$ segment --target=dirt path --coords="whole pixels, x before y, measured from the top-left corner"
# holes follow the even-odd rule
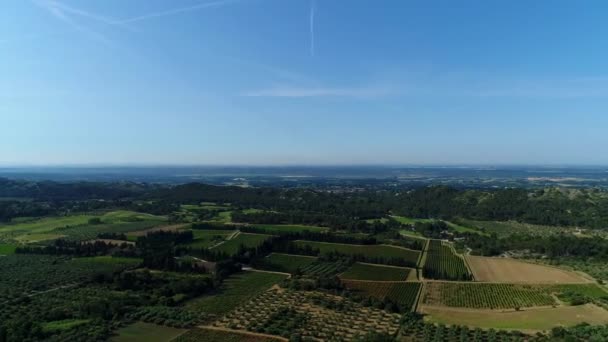
[[[272,271],[260,270],[249,267],[243,267],[242,270],[245,271],[256,272],[265,273],[276,274],[285,275],[290,277],[292,275],[289,273],[280,272]]]
[[[235,232],[228,236],[225,240],[221,241],[218,243],[208,248],[208,249],[212,249],[217,247],[225,243],[230,240],[231,240],[235,238],[241,233],[240,230],[236,230]]]
[[[225,328],[210,326],[206,325],[208,326],[199,326],[199,328],[218,331],[228,332],[236,334],[261,337],[272,339],[278,341],[283,341],[288,342],[289,340],[285,338],[273,335],[251,332],[243,330],[237,330],[233,329]]]

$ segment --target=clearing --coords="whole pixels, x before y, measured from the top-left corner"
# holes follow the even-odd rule
[[[571,272],[553,267],[523,262],[515,259],[474,256],[466,256],[466,258],[476,281],[485,282],[518,283],[537,283],[535,284],[548,283],[554,284],[561,283],[588,283],[593,282],[593,280],[573,272]]]
[[[608,324],[608,311],[592,304],[588,304],[577,306],[561,306],[553,308],[534,308],[517,311],[512,311],[504,312],[493,310],[481,310],[446,308],[428,307],[423,306],[420,310],[423,313],[429,315],[424,318],[429,322],[453,325],[464,325],[474,327],[485,328],[504,329],[511,330],[515,329],[530,333],[541,331],[548,330],[556,326],[572,326],[584,322],[595,325],[602,324]]]

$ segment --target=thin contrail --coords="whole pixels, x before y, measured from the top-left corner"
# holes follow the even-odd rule
[[[107,44],[111,44],[111,41],[101,34],[77,23],[72,18],[68,13],[70,10],[66,11],[60,3],[53,1],[44,1],[41,0],[37,1],[33,1],[39,6],[40,6],[49,12],[51,15],[67,24],[77,31],[81,32],[103,42]]]
[[[226,5],[232,3],[238,2],[241,0],[221,0],[219,1],[209,2],[187,7],[178,8],[160,12],[151,13],[143,15],[114,22],[116,24],[125,24],[144,20],[161,17],[173,15],[186,12],[194,11],[206,8],[215,7]]]
[[[315,6],[315,0],[311,0],[310,19],[310,53],[313,58],[315,55],[315,39],[314,41],[315,35],[314,26]]]

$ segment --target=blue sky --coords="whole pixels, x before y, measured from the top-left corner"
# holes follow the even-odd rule
[[[475,1],[331,0],[5,0],[0,19],[0,164],[486,164],[608,164],[608,26],[605,21],[608,5],[606,1]]]

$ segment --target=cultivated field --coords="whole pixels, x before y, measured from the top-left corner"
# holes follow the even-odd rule
[[[129,325],[118,330],[116,335],[109,340],[112,342],[168,342],[186,332],[187,330],[141,322],[136,322],[136,323]]]
[[[271,235],[259,234],[243,233],[239,233],[237,236],[231,239],[212,248],[211,250],[218,252],[223,252],[229,255],[235,255],[238,251],[240,246],[242,245],[247,248],[254,248],[259,246],[266,240],[271,237]]]
[[[430,240],[429,242],[423,269],[423,274],[425,278],[435,279],[456,280],[470,280],[471,276],[463,258],[455,253],[454,249],[449,245],[439,240]]]
[[[346,287],[351,290],[359,291],[364,294],[381,300],[387,298],[403,307],[408,309],[412,308],[416,301],[421,285],[419,282],[392,282],[384,281],[380,282],[372,281],[350,280],[343,280],[343,282]]]
[[[292,273],[296,272],[297,270],[301,270],[309,266],[317,261],[316,257],[305,256],[295,255],[276,253],[272,253],[264,259],[265,264],[271,269],[275,271],[285,272]]]
[[[307,231],[310,232],[325,232],[329,230],[328,228],[315,226],[295,225],[285,225],[263,224],[252,225],[253,228],[261,230],[268,234],[294,233],[303,232]]]
[[[332,276],[344,272],[350,265],[344,260],[338,260],[333,262],[329,261],[317,261],[309,265],[302,268],[302,273],[307,275],[318,276],[325,276],[323,277]]]
[[[246,304],[241,306],[216,322],[213,326],[244,330],[288,337],[297,332],[303,337],[310,337],[327,341],[349,341],[366,334],[370,330],[392,334],[396,332],[399,326],[400,315],[387,313],[386,311],[364,307],[359,304],[344,298],[320,292],[296,291],[273,289],[263,293]]]
[[[212,295],[206,295],[189,301],[186,305],[189,309],[199,310],[209,314],[216,314],[214,315],[224,314],[268,289],[273,285],[278,283],[285,279],[287,276],[280,274],[261,272],[245,272],[232,276],[224,281],[218,294]]]
[[[393,259],[402,259],[409,264],[416,265],[419,258],[420,252],[404,248],[386,245],[359,245],[349,244],[331,243],[311,241],[294,241],[295,244],[303,247],[308,245],[314,249],[318,249],[321,254],[325,254],[335,252],[346,255],[361,255],[367,258],[377,258],[386,260]]]
[[[359,280],[392,281],[406,281],[413,272],[414,280],[416,271],[410,268],[397,267],[393,266],[385,266],[363,263],[354,263],[348,270],[340,275],[340,278],[344,279]]]
[[[548,306],[558,304],[550,292],[540,286],[517,284],[497,284],[465,282],[426,282],[424,286],[424,291],[422,301],[425,305],[440,306],[492,309],[512,309],[525,307],[542,306]]]
[[[424,319],[428,322],[455,325],[463,325],[487,329],[493,328],[511,330],[516,329],[531,333],[549,330],[556,326],[571,326],[582,323],[595,324],[603,325],[608,323],[608,311],[593,304],[588,304],[577,306],[562,306],[546,308],[533,308],[516,311],[477,310],[453,308],[422,307],[420,311],[426,315]]]
[[[513,259],[505,258],[496,258],[476,256],[466,256],[467,260],[476,281],[485,282],[524,283],[588,283],[593,281],[576,273],[552,267],[528,263]]]
[[[8,244],[0,244],[0,255],[9,255],[14,253],[17,246],[16,245]]]
[[[210,230],[196,229],[192,231],[194,237],[193,241],[185,245],[195,249],[209,248],[221,243],[229,237],[235,233],[235,231],[227,230]]]

